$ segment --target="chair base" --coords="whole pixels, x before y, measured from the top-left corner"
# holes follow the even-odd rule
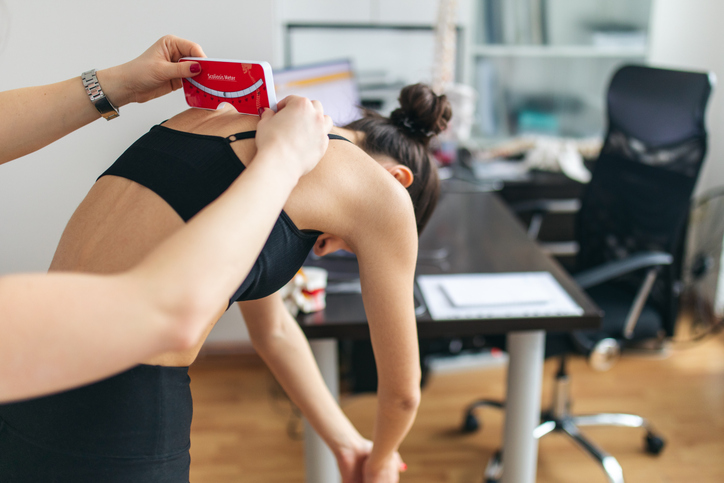
[[[561,368],[556,376],[556,384],[551,409],[541,414],[541,423],[534,431],[533,436],[538,439],[552,432],[562,432],[571,438],[575,444],[599,463],[610,483],[624,483],[622,468],[616,459],[593,443],[579,431],[579,427],[596,426],[612,426],[641,428],[645,430],[645,450],[652,455],[659,455],[665,445],[664,439],[655,433],[646,419],[636,415],[619,413],[604,413],[588,415],[573,415],[569,413],[570,404],[569,381],[565,369],[565,363],[562,359]],[[492,400],[479,400],[470,405],[466,411],[462,429],[463,432],[475,432],[481,425],[473,413],[477,408],[486,406],[504,409],[504,403]],[[485,470],[485,483],[497,482],[503,474],[503,458],[502,451],[498,450],[490,459]]]
[[[591,441],[579,431],[579,427],[594,426],[640,427],[646,430],[645,443],[647,452],[656,455],[662,451],[665,443],[661,437],[652,432],[647,421],[642,417],[630,414],[612,413],[602,413],[592,415],[570,416],[559,419],[553,419],[550,414],[543,414],[542,423],[534,430],[534,435],[537,439],[554,432],[562,432],[571,438],[573,442],[596,461],[602,468],[610,483],[624,483],[622,468],[616,459]],[[485,483],[498,482],[502,475],[503,469],[502,451],[497,451],[489,460],[485,470]]]

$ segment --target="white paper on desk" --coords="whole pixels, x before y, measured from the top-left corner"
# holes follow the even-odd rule
[[[583,313],[582,308],[576,304],[549,272],[518,272],[512,273],[434,275],[422,275],[417,277],[417,282],[422,292],[428,310],[433,319],[449,319],[511,317],[575,316]]]

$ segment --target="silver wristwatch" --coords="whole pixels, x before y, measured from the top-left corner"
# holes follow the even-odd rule
[[[108,99],[105,95],[98,81],[96,74],[96,69],[91,70],[83,73],[81,77],[83,84],[92,103],[103,117],[107,120],[113,119],[119,116],[119,111]]]

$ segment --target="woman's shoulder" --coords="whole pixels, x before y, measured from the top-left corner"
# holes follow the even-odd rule
[[[314,229],[344,237],[354,237],[360,234],[360,229],[376,230],[398,225],[410,218],[414,227],[414,213],[411,200],[405,188],[382,166],[371,156],[351,142],[332,139],[325,155],[315,169],[301,179],[293,194],[293,203],[300,199],[308,214],[306,223],[315,225]]]
[[[340,139],[330,139],[327,151],[317,167],[301,180],[304,182],[310,182],[334,192],[340,201],[347,198],[354,200],[360,199],[369,201],[373,198],[388,199],[407,192],[395,179],[376,159],[353,143]]]

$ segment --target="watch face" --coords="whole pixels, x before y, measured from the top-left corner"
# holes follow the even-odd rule
[[[223,103],[227,103],[233,106],[239,113],[258,115],[259,109],[265,107],[276,109],[276,102],[270,68],[265,69],[265,63],[238,61],[226,61],[206,59],[186,58],[179,61],[193,61],[201,64],[202,71],[195,77],[183,79],[183,87],[187,104],[192,107],[213,110]]]

